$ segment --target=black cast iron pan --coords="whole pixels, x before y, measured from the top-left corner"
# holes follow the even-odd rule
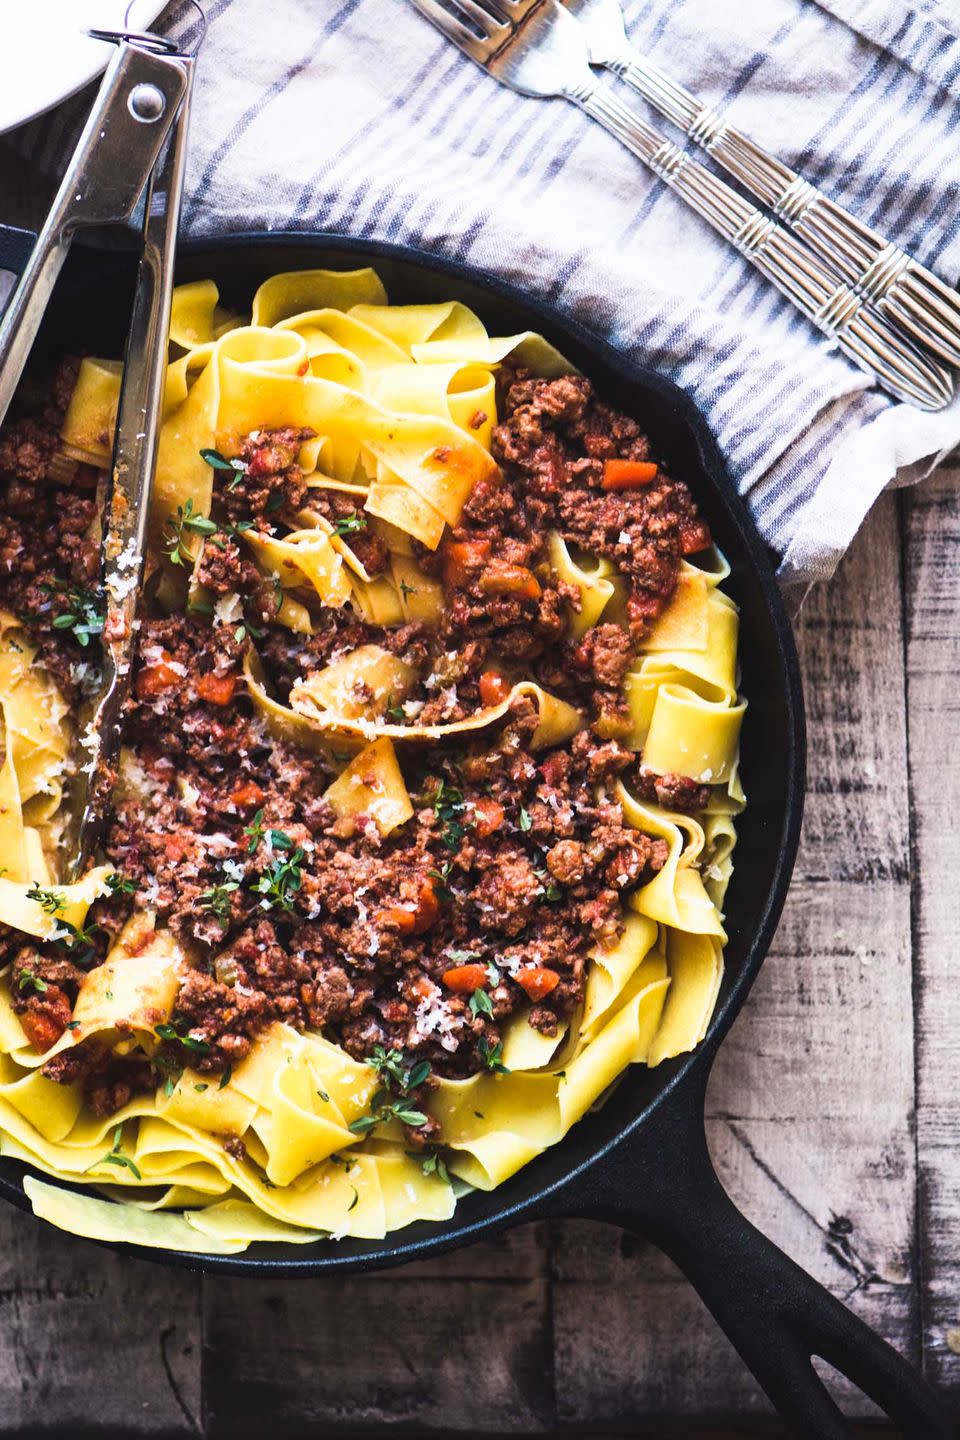
[[[683,1269],[780,1412],[805,1439],[840,1440],[853,1434],[811,1366],[811,1356],[820,1356],[866,1392],[914,1440],[936,1440],[953,1432],[936,1399],[906,1362],[755,1229],[736,1209],[717,1180],[706,1146],[703,1115],[705,1089],[715,1051],[747,996],[776,928],[796,852],[804,788],[804,716],[794,642],[763,543],[734,488],[716,444],[691,400],[670,382],[626,357],[549,305],[457,263],[402,248],[339,237],[288,233],[229,237],[182,246],[178,279],[215,277],[226,302],[245,308],[256,286],[276,270],[376,265],[394,302],[460,299],[478,311],[493,333],[540,330],[589,375],[608,398],[637,417],[675,473],[688,481],[733,569],[727,588],[741,608],[742,688],[749,700],[743,735],[743,777],[750,804],[738,823],[736,867],[727,902],[726,976],[709,1033],[697,1052],[649,1071],[633,1068],[604,1107],[494,1193],[468,1195],[445,1224],[417,1223],[380,1241],[345,1241],[296,1249],[260,1244],[238,1257],[208,1257],[143,1250],[138,1254],[161,1263],[230,1274],[316,1276],[399,1264],[452,1248],[518,1223],[559,1216],[599,1217],[650,1238]],[[124,252],[74,248],[37,343],[41,359],[76,347],[113,356],[122,353],[134,266]],[[0,267],[20,268],[34,237],[0,229]],[[21,1184],[23,1166],[0,1161],[0,1196],[29,1209]]]

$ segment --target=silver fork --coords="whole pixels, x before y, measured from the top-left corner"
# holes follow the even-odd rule
[[[953,380],[949,372],[915,348],[887,319],[871,310],[862,297],[845,284],[838,285],[829,268],[805,244],[664,137],[600,83],[590,64],[583,29],[557,0],[531,0],[526,16],[518,25],[491,12],[494,3],[502,6],[505,0],[488,0],[490,11],[477,0],[411,0],[419,11],[497,81],[529,97],[565,97],[616,137],[756,267],[855,363],[875,376],[890,393],[925,410],[940,409],[953,395]]]
[[[935,274],[886,239],[726,121],[723,114],[707,106],[636,49],[627,37],[620,0],[564,0],[565,5],[585,27],[590,62],[613,71],[716,160],[722,167],[829,261],[841,278],[951,366],[960,366],[960,297]],[[540,0],[497,0],[497,8],[508,18],[520,22]]]

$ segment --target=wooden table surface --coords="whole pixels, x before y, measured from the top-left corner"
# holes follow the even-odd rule
[[[810,595],[797,623],[809,723],[809,784],[802,847],[781,926],[760,978],[720,1054],[708,1094],[708,1130],[719,1175],[750,1218],[928,1374],[960,1410],[960,1099],[952,1064],[960,1049],[960,884],[956,864],[960,780],[960,469],[947,466],[920,488],[883,496],[833,581]],[[0,1211],[0,1434],[261,1437],[265,1424],[288,1435],[357,1435],[381,1430],[537,1435],[555,1432],[710,1435],[781,1434],[751,1377],[679,1272],[650,1247],[610,1227],[581,1221],[535,1225],[441,1259],[379,1275],[320,1281],[247,1281],[203,1278],[105,1252],[3,1207]],[[31,221],[40,196],[23,205],[18,158],[0,155],[5,220]],[[849,1387],[837,1387],[850,1414],[868,1418],[872,1407]]]

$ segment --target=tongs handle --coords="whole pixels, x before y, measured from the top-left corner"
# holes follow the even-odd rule
[[[132,215],[171,126],[188,81],[183,59],[123,42],[112,57],[88,119],[31,256],[12,295],[0,325],[0,424],[5,417],[75,231],[81,227],[123,222]]]
[[[78,815],[78,833],[70,878],[80,878],[98,843],[115,776],[123,706],[129,685],[138,597],[142,581],[152,485],[156,462],[168,351],[168,339],[177,232],[184,185],[189,104],[194,70],[194,57],[181,56],[187,84],[168,145],[149,180],[145,207],[143,244],[125,354],[103,546],[102,568],[105,608],[101,681],[87,728],[87,754],[71,798]]]

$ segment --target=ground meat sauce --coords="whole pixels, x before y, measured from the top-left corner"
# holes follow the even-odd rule
[[[624,744],[623,677],[642,639],[674,593],[681,559],[711,543],[685,486],[660,468],[638,489],[605,488],[606,461],[650,462],[650,445],[634,421],[601,403],[581,376],[544,381],[521,373],[507,376],[492,445],[502,477],[478,485],[436,554],[415,546],[421,567],[442,582],[445,605],[438,631],[417,622],[388,629],[363,622],[350,607],[324,614],[316,635],[301,636],[276,623],[282,598],[254,566],[241,539],[242,527],[262,529],[307,507],[324,516],[374,575],[387,567],[388,553],[347,494],[309,491],[296,461],[305,431],[255,432],[239,446],[240,469],[214,469],[216,535],[207,536],[196,577],[216,602],[191,613],[143,616],[124,737],[126,758],[104,849],[127,882],[122,892],[94,906],[83,949],[0,934],[0,951],[11,961],[14,1002],[32,1041],[43,1049],[68,1025],[79,987],[133,908],[148,909],[176,935],[191,962],[172,1019],[181,1041],[168,1038],[153,1061],[117,1059],[88,1041],[47,1063],[46,1073],[60,1082],[82,1080],[90,1108],[106,1115],[186,1063],[215,1074],[242,1060],[259,1031],[272,1020],[317,1029],[363,1060],[379,1045],[431,1063],[432,1074],[461,1077],[498,1062],[505,1019],[520,1009],[540,1032],[553,1037],[582,1000],[589,951],[621,934],[623,897],[663,868],[668,847],[628,826],[612,791],[621,776],[646,798],[681,809],[701,809],[709,792],[685,777],[653,775]],[[418,687],[402,709],[412,723],[452,722],[504,697],[513,678],[531,677],[580,708],[592,723],[572,740],[544,753],[529,749],[538,714],[527,699],[504,722],[461,742],[399,748],[415,816],[384,838],[371,818],[338,819],[322,796],[348,755],[323,758],[268,734],[253,708],[242,680],[243,657],[252,637],[274,695],[284,701],[295,682],[364,644],[378,643],[416,668]],[[41,656],[71,699],[90,653],[76,627],[58,619],[96,584],[96,472],[56,465],[59,426],[74,374],[68,366],[22,403],[0,438],[0,606],[16,613],[41,646]],[[622,623],[601,623],[571,640],[569,623],[581,596],[550,567],[546,538],[553,529],[575,549],[612,559],[626,583]],[[408,1133],[421,1146],[436,1128],[432,1122]]]

